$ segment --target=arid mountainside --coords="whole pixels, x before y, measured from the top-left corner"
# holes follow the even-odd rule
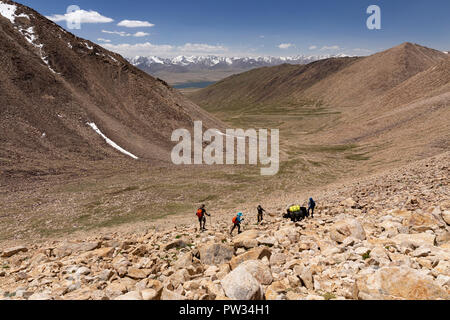
[[[301,140],[309,144],[317,144],[330,143],[340,145],[356,144],[369,146],[378,152],[369,154],[376,163],[420,159],[426,155],[435,154],[448,150],[450,138],[450,107],[450,58],[448,54],[411,43],[404,43],[396,47],[367,57],[330,59],[315,62],[305,66],[284,65],[276,67],[253,70],[240,75],[233,76],[207,88],[189,94],[190,98],[206,109],[231,122],[243,117],[252,118],[256,124],[262,115],[276,114],[281,122],[270,122],[280,127],[283,136],[283,127],[296,116],[303,116],[296,123],[300,131],[306,131],[303,136],[295,136],[295,140]],[[314,124],[314,130],[307,130],[310,123]],[[291,119],[282,119],[283,115],[287,117],[292,114]],[[290,131],[285,137],[293,136]]]
[[[207,225],[208,231],[200,233],[196,224],[139,232],[121,233],[99,233],[82,241],[50,241],[43,243],[23,243],[14,247],[3,247],[0,251],[0,299],[17,300],[220,300],[228,299],[255,300],[396,299],[450,299],[450,206],[448,190],[450,154],[446,153],[343,185],[332,185],[316,196],[318,206],[314,218],[295,223],[282,218],[284,208],[280,206],[280,201],[299,201],[291,195],[284,198],[267,198],[264,205],[269,213],[261,225],[256,225],[256,213],[246,214],[242,234],[229,236],[232,215],[222,215]]]
[[[170,162],[170,136],[173,130],[179,128],[192,128],[193,120],[202,120],[206,127],[221,127],[221,123],[161,81],[134,67],[120,56],[68,32],[30,8],[8,0],[2,0],[0,20],[0,127],[2,134],[0,138],[0,162],[3,175],[10,176],[21,173],[36,175],[85,168],[91,160],[113,159],[119,161],[129,158],[109,145],[87,123],[94,123],[103,134],[125,150],[141,159],[156,163]]]

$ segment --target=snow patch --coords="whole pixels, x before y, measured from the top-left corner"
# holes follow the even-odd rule
[[[16,15],[15,14],[17,7],[18,6],[6,4],[0,1],[0,15],[1,15],[9,20],[10,20],[11,24],[15,22]]]
[[[93,123],[87,123],[90,127],[104,139],[107,143],[108,144],[120,152],[134,159],[139,159],[138,157],[127,151],[119,146],[114,142],[105,136],[98,128],[95,123],[91,122]]]
[[[27,15],[23,13],[18,15],[16,15],[17,6],[4,3],[1,0],[0,3],[0,15],[1,15],[9,20],[10,20],[10,22],[14,24],[16,18],[20,18],[22,17],[30,19],[31,18]]]

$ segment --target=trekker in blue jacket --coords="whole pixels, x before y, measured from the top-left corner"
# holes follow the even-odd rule
[[[309,199],[308,208],[308,214],[309,216],[311,210],[311,218],[314,218],[314,212],[316,205],[315,200],[314,202],[313,198],[311,198]]]
[[[238,228],[238,234],[242,233],[241,232],[240,223],[244,220],[243,215],[242,213],[238,213],[237,216],[234,217],[232,221],[234,225],[233,226],[230,232],[230,234],[231,236],[233,232],[236,227]]]

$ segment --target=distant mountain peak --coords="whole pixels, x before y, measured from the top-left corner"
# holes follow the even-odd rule
[[[242,57],[229,57],[210,55],[188,56],[182,55],[172,58],[164,58],[153,56],[137,56],[127,60],[133,65],[151,74],[154,74],[161,71],[176,72],[183,72],[207,70],[229,70],[233,69],[248,70],[260,67],[267,67],[285,64],[307,64],[319,60],[334,58],[348,57],[350,56],[342,53],[337,55],[312,55],[308,56],[304,55],[277,57],[270,56]]]

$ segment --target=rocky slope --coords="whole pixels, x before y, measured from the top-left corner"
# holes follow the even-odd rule
[[[5,299],[26,299],[31,300],[54,299],[178,300],[263,299],[311,300],[336,299],[450,299],[450,197],[448,192],[450,152],[351,183],[331,186],[317,196],[318,208],[314,218],[295,224],[280,217],[285,206],[277,203],[267,208],[271,213],[261,225],[255,225],[255,217],[247,213],[242,235],[228,236],[231,214],[202,234],[198,232],[195,224],[157,232],[150,231],[140,234],[105,234],[75,242],[62,241],[5,248],[0,251],[0,298]]]

